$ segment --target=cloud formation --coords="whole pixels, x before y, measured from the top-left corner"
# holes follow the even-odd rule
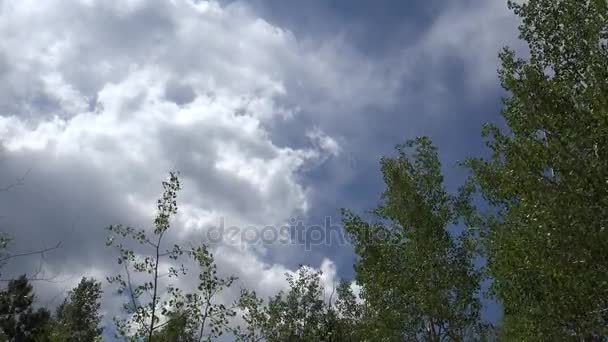
[[[0,159],[0,183],[9,183],[31,168],[24,186],[0,195],[1,225],[16,238],[15,249],[27,251],[64,239],[64,249],[48,256],[45,265],[49,272],[74,277],[105,274],[115,263],[103,246],[106,225],[117,223],[149,227],[161,181],[170,170],[180,170],[183,183],[179,214],[174,226],[177,239],[198,239],[204,231],[224,218],[233,226],[280,226],[291,218],[375,200],[380,189],[369,190],[370,171],[376,175],[378,157],[407,133],[424,134],[445,123],[440,113],[460,102],[475,101],[495,88],[496,50],[513,39],[515,24],[502,0],[476,0],[440,8],[435,1],[427,27],[416,27],[416,36],[400,42],[400,32],[385,35],[396,40],[384,51],[371,53],[336,30],[324,35],[296,36],[290,28],[262,18],[255,6],[243,1],[157,0],[0,0]],[[285,286],[284,273],[293,271],[292,264],[310,262],[295,249],[219,245],[214,247],[220,270],[240,276],[244,283],[268,295]],[[339,275],[335,263],[323,254],[313,266],[326,270],[328,285]],[[14,273],[35,268],[37,260],[25,260],[11,268]],[[70,285],[61,283],[40,296],[49,299]],[[452,64],[461,63],[464,74],[454,78]],[[318,17],[329,27],[337,13]],[[459,89],[448,89],[450,82],[459,82]],[[378,28],[373,37],[385,36]],[[373,18],[376,29],[382,18]],[[365,32],[365,25],[352,31]]]
[[[65,248],[46,259],[48,271],[70,276],[99,274],[113,266],[103,245],[103,227],[118,222],[144,227],[150,224],[161,181],[169,170],[180,170],[184,189],[179,197],[181,209],[174,227],[178,237],[193,239],[224,217],[237,225],[279,225],[295,215],[304,215],[310,207],[308,189],[301,181],[301,172],[340,154],[340,144],[315,124],[290,132],[306,142],[295,147],[274,141],[276,125],[302,115],[302,111],[355,111],[367,105],[381,105],[389,101],[394,84],[376,71],[377,67],[341,42],[298,42],[290,32],[260,19],[248,6],[237,3],[225,7],[213,1],[81,1],[4,1],[0,3],[0,127],[3,163],[2,179],[9,182],[27,169],[31,169],[24,187],[1,198],[7,229],[16,239],[16,248],[25,249],[63,239]],[[230,248],[216,245],[219,268],[239,275],[255,288],[262,288],[269,293],[284,285],[285,266],[264,262],[263,251],[247,248]],[[24,261],[15,271],[29,267]]]

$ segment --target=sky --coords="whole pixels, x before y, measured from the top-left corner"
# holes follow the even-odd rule
[[[304,264],[324,271],[324,282],[330,286],[336,279],[351,279],[354,256],[349,246],[338,239],[321,244],[311,235],[308,245],[296,239],[255,239],[265,228],[292,225],[331,227],[329,231],[339,231],[341,207],[362,213],[376,206],[383,188],[378,159],[393,152],[394,145],[425,134],[438,146],[449,189],[455,189],[466,173],[454,165],[462,159],[487,153],[479,131],[484,122],[500,123],[501,89],[497,78],[498,52],[503,45],[519,48],[516,17],[507,9],[505,0],[249,0],[46,0],[0,0],[0,184],[11,184],[23,177],[22,184],[0,194],[0,226],[14,238],[13,251],[31,251],[62,242],[61,248],[44,256],[20,259],[6,266],[2,276],[40,270],[54,280],[37,286],[39,303],[53,305],[84,275],[100,279],[117,270],[116,255],[104,245],[107,225],[121,223],[143,228],[151,226],[157,196],[169,171],[179,170],[183,188],[178,197],[180,211],[173,222],[172,239],[184,242],[208,242],[221,272],[238,276],[240,282],[266,296],[286,287],[284,274]],[[121,301],[104,282],[106,313]],[[246,239],[228,239],[229,227],[237,227]],[[487,318],[494,319],[499,311],[491,302],[484,311]],[[224,224],[220,240],[215,235]]]

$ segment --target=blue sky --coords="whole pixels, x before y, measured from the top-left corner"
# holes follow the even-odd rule
[[[327,216],[339,224],[339,208],[350,208],[360,212],[375,206],[383,189],[377,163],[397,144],[420,135],[429,135],[439,148],[449,188],[456,188],[465,175],[454,164],[465,157],[486,153],[479,132],[483,122],[499,122],[501,92],[496,75],[498,49],[507,44],[519,49],[517,21],[503,0],[414,1],[316,0],[302,1],[280,0],[223,1],[161,0],[78,0],[62,1],[0,0],[0,126],[3,166],[0,179],[7,184],[29,171],[23,185],[0,197],[4,229],[16,237],[14,249],[27,250],[64,240],[63,248],[44,259],[44,271],[62,280],[39,290],[41,300],[51,301],[85,275],[102,278],[114,268],[113,258],[103,246],[104,226],[120,222],[140,226],[149,225],[162,180],[170,169],[181,171],[184,189],[180,195],[181,210],[174,224],[176,240],[199,240],[221,220],[240,227],[281,226],[296,217],[307,225],[322,224]],[[293,272],[299,263],[325,270],[327,285],[339,277],[351,277],[353,257],[348,246],[318,246],[309,251],[298,245],[230,243],[225,241],[212,245],[222,272],[237,274],[244,283],[267,295],[284,287],[284,272]],[[37,270],[38,260],[22,260],[8,271]],[[496,317],[495,306],[487,316]],[[112,296],[107,311],[117,299]]]

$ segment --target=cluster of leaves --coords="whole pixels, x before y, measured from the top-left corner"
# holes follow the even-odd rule
[[[505,310],[501,329],[505,338],[516,340],[608,340],[608,177],[608,12],[605,0],[531,0],[522,3],[510,2],[510,6],[522,20],[520,28],[521,38],[528,42],[529,56],[519,59],[514,51],[506,49],[501,53],[500,80],[508,93],[502,114],[508,126],[508,132],[488,124],[484,129],[492,155],[489,159],[470,159],[467,164],[473,173],[471,185],[478,188],[493,208],[492,214],[476,217],[475,224],[483,229],[482,243],[488,263],[488,274],[493,280],[493,292]]]
[[[362,295],[366,305],[367,336],[370,340],[451,341],[479,338],[482,328],[480,321],[479,285],[480,275],[472,263],[474,255],[467,233],[455,238],[448,230],[449,225],[459,222],[460,197],[448,194],[444,189],[441,167],[436,150],[428,138],[420,138],[397,147],[398,157],[381,159],[381,168],[387,188],[382,197],[382,204],[372,212],[377,221],[371,223],[348,211],[344,211],[344,228],[350,235],[358,260],[355,266],[357,283],[363,288]]]
[[[11,341],[33,341],[40,337],[45,336],[51,319],[51,315],[49,311],[44,308],[34,309],[33,305],[35,297],[33,293],[33,288],[24,275],[18,278],[9,282],[7,289],[0,294],[0,327],[4,336],[2,338]]]
[[[321,272],[314,272],[310,268],[302,266],[295,275],[287,274],[289,289],[286,293],[282,292],[268,299],[267,303],[253,291],[243,290],[238,302],[238,307],[242,312],[242,318],[245,324],[244,328],[236,327],[234,335],[238,341],[266,341],[270,342],[289,341],[357,341],[358,335],[356,331],[361,318],[359,304],[348,283],[341,283],[338,288],[338,300],[333,301],[333,294],[325,301],[325,290],[321,283]]]
[[[217,295],[232,285],[236,278],[232,276],[225,278],[219,277],[213,256],[205,246],[185,248],[175,244],[168,249],[163,243],[170,226],[170,218],[177,213],[177,193],[181,189],[177,173],[171,173],[169,180],[163,182],[163,193],[158,203],[152,236],[146,231],[120,225],[111,226],[107,229],[111,232],[106,245],[115,247],[119,253],[118,263],[125,270],[121,273],[107,278],[108,282],[117,286],[117,293],[126,296],[129,300],[122,306],[126,315],[113,317],[117,328],[117,337],[134,341],[144,339],[148,341],[163,341],[171,336],[180,335],[178,341],[209,341],[221,336],[228,330],[229,319],[235,315],[235,310],[216,301]],[[199,270],[197,287],[194,291],[188,292],[170,283],[163,284],[160,279],[166,276],[171,280],[187,274],[187,268],[182,264],[178,267],[174,265],[184,256],[195,263]],[[134,250],[127,242],[134,240],[136,247],[147,247],[149,252]],[[160,266],[163,258],[169,261],[166,267]],[[137,282],[138,278],[145,281]]]
[[[92,279],[83,278],[76,288],[72,290],[64,301],[58,308],[55,317],[48,310],[42,307],[34,309],[35,297],[32,286],[24,275],[9,282],[7,289],[0,293],[0,341],[21,341],[26,342],[30,341],[45,342],[87,342],[100,340],[102,331],[100,327],[101,316],[98,314],[101,296],[101,284]]]
[[[83,278],[76,288],[70,292],[62,304],[57,308],[56,317],[52,325],[50,336],[52,341],[64,341],[75,342],[94,341],[100,338],[103,330],[100,326],[102,318],[99,313],[101,297],[102,296],[101,283],[93,279]]]

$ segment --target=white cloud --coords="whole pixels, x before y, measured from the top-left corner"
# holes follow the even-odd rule
[[[434,51],[439,56],[458,56],[466,63],[467,73],[471,79],[471,85],[476,89],[491,84],[495,84],[497,78],[498,52],[503,46],[513,43],[516,36],[516,26],[517,20],[513,13],[507,9],[506,1],[502,0],[477,1],[473,6],[456,5],[439,16],[426,37],[430,49]]]
[[[509,46],[523,51],[523,47],[517,39],[517,31],[518,19],[508,8],[505,0],[479,0],[465,3],[461,2],[451,2],[446,7],[433,21],[426,31],[417,39],[416,43],[406,47],[402,51],[403,63],[402,67],[410,71],[411,75],[415,76],[417,68],[424,64],[426,74],[426,85],[430,91],[438,94],[451,91],[441,82],[445,82],[444,66],[455,62],[462,63],[463,70],[464,86],[472,95],[478,95],[490,88],[495,88],[497,84],[498,54],[502,47]]]
[[[342,146],[342,137],[327,134],[326,125],[334,133],[344,125],[352,135],[369,134],[374,142],[378,133],[368,128],[373,107],[387,108],[409,100],[396,97],[404,75],[425,79],[424,87],[442,87],[435,75],[421,74],[455,56],[466,63],[472,90],[495,82],[497,37],[513,36],[503,30],[513,28],[511,15],[495,1],[482,2],[479,8],[452,7],[442,14],[416,45],[406,47],[402,56],[375,61],[359,53],[340,37],[320,42],[298,40],[291,32],[262,20],[246,5],[238,1],[224,8],[214,1],[164,0],[0,0],[0,139],[5,166],[3,176],[24,172],[30,165],[29,190],[10,198],[0,198],[1,207],[9,212],[17,238],[30,244],[33,238],[54,237],[77,216],[82,227],[71,233],[73,245],[66,244],[63,259],[55,258],[53,269],[63,271],[69,267],[92,268],[97,276],[107,269],[102,241],[92,241],[104,225],[120,222],[149,223],[161,180],[168,170],[181,170],[184,188],[179,197],[181,208],[175,226],[179,238],[191,237],[223,219],[240,226],[279,225],[311,208],[311,189],[303,185],[300,174],[334,157],[365,150],[365,146]],[[265,260],[264,251],[251,247],[218,245],[213,247],[220,270],[240,276],[242,282],[268,296],[285,286],[285,272],[293,272],[287,266]],[[320,265],[326,290],[331,288],[337,276],[335,266],[329,259]],[[291,121],[304,125],[288,132],[278,131],[277,124]],[[307,143],[290,146],[276,136],[293,136]],[[420,101],[433,102],[433,92],[424,92]],[[336,173],[346,185],[345,170]],[[331,186],[323,186],[324,195],[329,196]],[[79,275],[79,269],[69,269],[69,275]]]
[[[309,209],[309,191],[300,180],[300,172],[340,153],[339,141],[316,127],[303,127],[298,134],[309,139],[307,146],[295,147],[280,145],[272,138],[274,124],[301,115],[301,109],[318,114],[329,109],[346,113],[371,105],[387,105],[397,84],[378,75],[373,63],[349,49],[345,42],[335,41],[318,44],[298,42],[291,33],[256,17],[246,6],[238,3],[223,8],[215,2],[167,1],[27,1],[0,1],[0,135],[6,161],[33,166],[29,183],[68,184],[42,187],[23,195],[23,202],[49,208],[32,213],[25,204],[11,215],[18,228],[23,242],[30,236],[52,236],[72,217],[56,218],[56,204],[78,211],[93,222],[75,232],[80,248],[95,256],[109,253],[90,240],[88,229],[102,229],[94,224],[107,219],[107,225],[123,219],[138,222],[151,217],[161,178],[170,170],[180,170],[184,188],[179,198],[182,210],[175,225],[179,237],[192,236],[225,218],[238,225],[277,225]],[[219,266],[269,295],[284,285],[285,265],[266,263],[260,253],[246,247],[237,251],[221,245],[215,248]],[[105,259],[93,257],[69,259],[73,265],[97,259],[96,273],[103,271]],[[56,259],[51,268],[62,270],[65,259]],[[29,222],[52,222],[43,228],[29,226]],[[328,261],[322,265],[335,277]],[[69,269],[71,275],[80,273],[78,269]],[[53,203],[45,202],[43,198],[53,198]]]
[[[314,129],[307,133],[307,137],[311,139],[321,150],[325,151],[334,156],[338,156],[340,154],[341,148],[337,141],[331,137],[328,136],[318,129]]]
[[[320,149],[293,149],[274,145],[265,126],[288,117],[298,108],[278,105],[277,99],[291,96],[291,102],[301,106],[309,105],[298,101],[297,94],[288,94],[284,83],[309,78],[308,88],[313,83],[328,87],[326,99],[342,101],[344,86],[336,93],[334,83],[348,76],[334,70],[338,59],[318,58],[332,52],[330,47],[307,51],[288,32],[255,17],[242,4],[223,8],[214,2],[193,3],[184,1],[96,1],[76,2],[48,1],[43,4],[27,1],[2,3],[0,31],[2,58],[8,72],[0,74],[2,85],[13,90],[0,98],[0,128],[5,146],[10,151],[42,150],[57,158],[85,159],[98,167],[114,165],[107,175],[112,180],[121,179],[117,175],[136,172],[146,174],[143,181],[155,178],[152,174],[174,168],[185,169],[187,182],[219,181],[218,176],[243,188],[238,192],[255,201],[258,208],[248,211],[283,212],[279,216],[287,217],[296,210],[307,210],[305,191],[294,176],[302,164],[338,151],[335,141],[319,132],[312,138]],[[217,184],[218,192],[230,184]],[[137,191],[131,183],[125,189]]]

